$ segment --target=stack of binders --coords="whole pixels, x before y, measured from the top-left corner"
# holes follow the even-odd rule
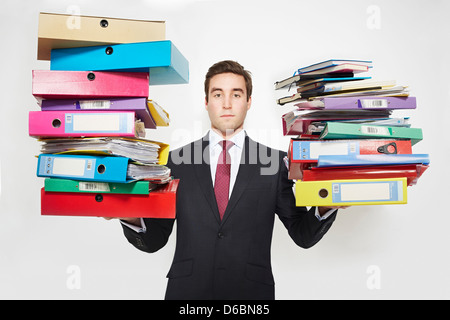
[[[301,206],[339,206],[401,204],[407,204],[407,187],[416,184],[419,178],[429,166],[429,154],[413,154],[412,147],[423,139],[421,128],[412,128],[408,121],[410,117],[396,118],[391,117],[393,111],[415,109],[417,105],[415,97],[411,97],[406,87],[396,85],[395,81],[378,81],[359,76],[373,67],[371,61],[340,60],[329,60],[297,70],[294,76],[276,83],[276,89],[297,86],[297,93],[277,100],[280,105],[295,102],[296,109],[282,116],[283,134],[292,136],[288,152],[289,170],[289,178],[296,180],[296,205]]]
[[[42,141],[42,153],[38,156],[37,176],[45,178],[44,186],[41,190],[41,215],[79,216],[175,218],[176,193],[179,181],[172,178],[167,163],[169,148],[168,144],[145,139],[146,130],[169,125],[169,115],[154,101],[149,98],[149,86],[188,83],[188,62],[171,41],[165,40],[165,23],[160,21],[146,21],[40,13],[39,24],[38,59],[50,61],[50,70],[33,70],[32,92],[42,110],[29,112],[29,135]]]

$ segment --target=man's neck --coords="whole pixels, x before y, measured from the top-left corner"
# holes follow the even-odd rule
[[[219,135],[225,140],[229,140],[230,139],[237,134],[243,130],[243,127],[242,127],[235,129],[228,129],[224,132],[216,128],[212,127],[211,126],[211,130],[212,130]]]

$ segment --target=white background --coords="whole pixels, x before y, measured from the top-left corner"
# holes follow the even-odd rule
[[[123,236],[119,222],[92,217],[40,217],[40,190],[44,181],[36,176],[36,157],[39,153],[39,143],[28,135],[28,111],[39,110],[31,91],[31,70],[49,68],[49,62],[37,61],[38,12],[66,13],[110,17],[166,21],[166,38],[172,41],[190,62],[190,83],[185,85],[150,87],[150,96],[169,112],[172,120],[170,127],[147,132],[149,138],[165,142],[175,148],[204,135],[210,125],[204,107],[203,78],[209,66],[222,59],[235,59],[252,72],[254,81],[253,105],[247,117],[246,128],[251,137],[272,147],[287,150],[290,138],[282,136],[281,115],[293,109],[292,104],[280,107],[274,101],[287,93],[274,90],[273,82],[289,77],[296,68],[331,58],[343,58],[373,60],[372,78],[382,80],[395,80],[410,87],[411,94],[418,98],[418,109],[393,114],[411,116],[412,126],[423,128],[424,140],[412,148],[414,153],[430,153],[432,165],[416,186],[408,188],[408,205],[353,207],[340,212],[332,228],[319,244],[308,250],[297,248],[278,219],[274,232],[272,256],[277,299],[446,299],[450,297],[450,266],[448,225],[450,221],[448,205],[450,179],[447,162],[450,156],[447,125],[450,95],[448,45],[450,2],[446,0],[372,1],[363,0],[347,1],[289,1],[175,0],[109,1],[2,0],[0,6],[1,53],[0,155],[0,299],[163,299],[167,273],[174,251],[175,238],[173,234],[168,245],[156,254],[149,255],[134,249]]]

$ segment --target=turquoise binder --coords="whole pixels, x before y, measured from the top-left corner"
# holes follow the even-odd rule
[[[341,122],[326,122],[326,125],[319,139],[367,139],[382,138],[405,139],[411,139],[411,144],[414,145],[423,139],[422,129],[418,128],[398,127],[380,126],[376,126],[368,124],[340,123]]]
[[[189,65],[187,60],[170,40],[159,41],[134,43],[71,48],[61,49],[52,49],[51,54],[50,69],[55,70],[78,71],[115,71],[138,72],[150,72],[150,85],[183,84],[189,82]]]
[[[140,194],[149,195],[150,189],[157,185],[153,185],[148,181],[136,181],[128,183],[114,183],[110,182],[88,181],[83,181],[67,179],[53,178],[46,178],[44,181],[44,188],[46,192],[69,192],[92,193],[103,193],[126,194]]]

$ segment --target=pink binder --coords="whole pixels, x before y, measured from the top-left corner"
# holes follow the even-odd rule
[[[149,93],[149,74],[146,72],[99,72],[77,71],[32,70],[32,94],[37,98],[49,99],[92,98],[117,97],[148,97]]]
[[[29,135],[35,137],[82,137],[111,136],[135,137],[135,112],[103,111],[31,111],[29,114]]]
[[[107,111],[132,111],[136,112],[136,117],[139,119],[145,124],[145,128],[156,129],[156,124],[149,110],[147,98],[142,98],[121,98],[85,99],[49,99],[41,101],[41,110],[44,111],[100,111],[98,110]]]

